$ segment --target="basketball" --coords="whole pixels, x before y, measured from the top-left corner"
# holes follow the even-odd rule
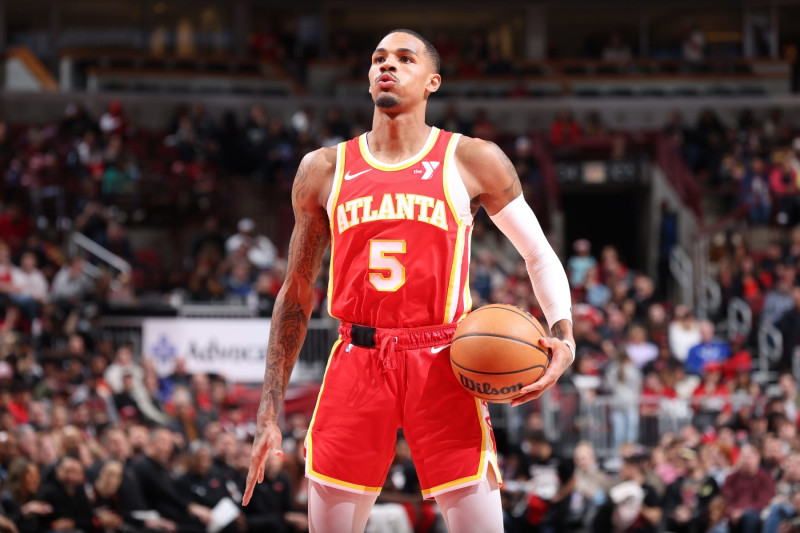
[[[451,366],[459,383],[471,394],[483,400],[498,403],[508,403],[520,394],[521,388],[538,380],[544,373],[550,361],[550,353],[538,345],[539,339],[546,334],[539,322],[529,313],[518,307],[507,305],[493,304],[475,310],[459,323],[455,332],[450,350]]]

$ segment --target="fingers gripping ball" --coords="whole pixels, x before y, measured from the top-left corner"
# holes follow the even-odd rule
[[[460,384],[471,394],[489,402],[506,403],[519,396],[522,388],[538,380],[544,373],[550,361],[551,353],[538,345],[539,338],[546,336],[543,328],[531,314],[515,306],[494,304],[478,308],[460,322],[454,335],[450,353],[452,368]]]

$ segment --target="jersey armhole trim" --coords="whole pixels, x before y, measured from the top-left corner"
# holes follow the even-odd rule
[[[334,217],[333,211],[337,201],[341,186],[344,166],[346,141],[337,145],[337,153],[334,178],[330,194],[326,203],[326,210],[328,214],[331,227],[333,227]]]
[[[471,225],[473,220],[470,205],[470,198],[457,167],[455,160],[455,153],[462,134],[453,134],[448,144],[445,155],[443,178],[444,193],[452,213],[457,222],[461,224]]]

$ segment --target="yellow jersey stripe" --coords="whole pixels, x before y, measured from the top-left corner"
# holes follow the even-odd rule
[[[334,248],[336,232],[334,228],[334,222],[337,204],[344,173],[346,146],[346,142],[341,142],[337,147],[337,160],[332,192],[333,198],[329,214],[329,222],[331,230],[330,246],[331,248],[329,272],[328,291],[327,297],[328,303],[328,314],[333,317],[332,308],[334,274],[333,270],[334,266]]]
[[[359,137],[359,148],[362,156],[367,163],[374,168],[384,171],[396,171],[405,169],[418,163],[428,154],[435,144],[441,131],[437,127],[432,127],[431,131],[422,149],[416,155],[411,158],[396,164],[390,164],[379,161],[373,157],[369,150],[366,138],[366,132]]]

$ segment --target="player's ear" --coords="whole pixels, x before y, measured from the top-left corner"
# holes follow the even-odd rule
[[[432,74],[427,86],[428,91],[432,93],[437,91],[441,85],[441,78],[440,74],[436,73],[437,74]]]

